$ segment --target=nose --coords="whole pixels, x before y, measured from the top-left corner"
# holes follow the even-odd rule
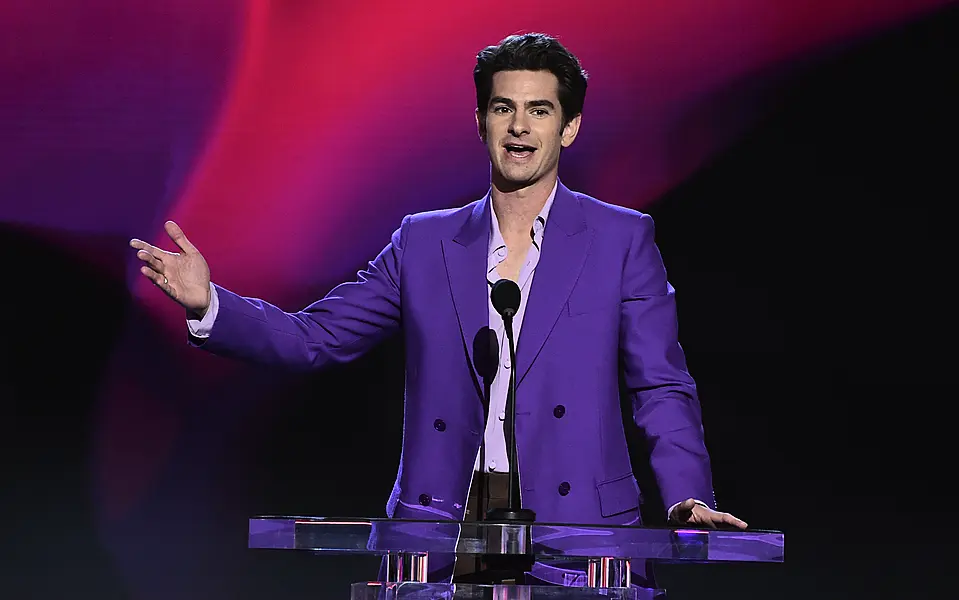
[[[519,137],[530,132],[530,129],[527,115],[521,111],[515,111],[509,125],[509,133],[515,137]]]

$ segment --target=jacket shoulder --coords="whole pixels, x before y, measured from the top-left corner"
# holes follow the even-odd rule
[[[459,207],[418,212],[408,215],[404,220],[408,226],[416,230],[418,235],[425,233],[431,236],[451,236],[460,230],[466,221],[470,218],[477,206],[483,199],[479,199]]]
[[[651,227],[653,223],[652,217],[648,214],[638,210],[606,202],[589,195],[573,191],[573,195],[577,198],[588,221],[595,227],[601,227],[607,230],[611,228],[620,228],[624,230],[632,230],[638,227]]]

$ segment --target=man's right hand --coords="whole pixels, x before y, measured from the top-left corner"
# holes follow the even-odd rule
[[[172,298],[185,308],[188,314],[203,318],[210,305],[210,272],[206,260],[190,242],[176,223],[168,221],[163,225],[168,235],[182,252],[176,253],[165,251],[138,239],[131,240],[129,245],[137,250],[137,257],[145,264],[140,268],[141,273]]]

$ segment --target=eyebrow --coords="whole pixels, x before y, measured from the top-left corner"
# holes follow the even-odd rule
[[[533,100],[526,102],[526,108],[541,107],[545,107],[551,109],[555,109],[555,105],[551,101],[545,99]],[[503,104],[511,108],[515,108],[516,106],[515,102],[511,99],[499,96],[491,97],[490,105],[497,104]]]

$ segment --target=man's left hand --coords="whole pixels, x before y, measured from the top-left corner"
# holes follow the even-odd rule
[[[728,513],[715,511],[698,503],[692,497],[675,506],[670,516],[672,521],[677,524],[712,529],[724,526],[730,526],[740,529],[747,529],[747,523]]]

